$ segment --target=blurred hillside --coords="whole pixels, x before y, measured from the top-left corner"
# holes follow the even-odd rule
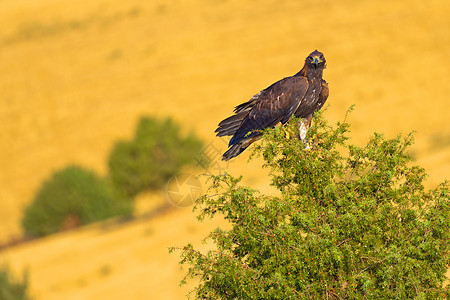
[[[312,2],[263,0],[138,1],[98,0],[89,1],[25,0],[1,0],[0,5],[0,242],[19,235],[22,208],[30,201],[43,180],[67,164],[80,164],[105,175],[107,156],[115,141],[131,137],[138,118],[143,115],[171,116],[184,125],[186,131],[194,130],[214,149],[225,151],[225,146],[213,133],[218,122],[230,114],[233,107],[282,77],[294,74],[300,69],[307,54],[316,49],[324,52],[329,64],[323,76],[330,84],[329,106],[325,116],[332,122],[342,119],[350,104],[357,105],[350,118],[354,141],[362,144],[374,130],[390,136],[417,130],[414,151],[420,165],[426,168],[430,176],[428,183],[431,187],[449,176],[450,164],[449,87],[450,59],[450,2],[445,0],[341,1],[320,0]],[[139,243],[140,236],[129,233],[129,240],[98,234],[106,240],[110,237],[111,244],[95,253],[95,242],[81,234],[76,237],[56,237],[45,246],[23,245],[15,258],[13,248],[6,257],[24,267],[28,258],[39,259],[34,247],[42,247],[44,253],[57,255],[45,263],[61,265],[58,274],[69,268],[83,282],[94,280],[75,267],[80,263],[65,260],[59,249],[68,249],[74,244],[85,243],[94,256],[124,243]],[[143,260],[141,268],[131,269],[100,295],[104,297],[132,284],[137,279],[165,284],[157,278],[141,278],[145,269],[166,267],[179,276],[176,255],[166,256],[166,247],[180,242],[173,233],[156,246],[159,250]],[[55,283],[44,290],[38,280],[51,275],[35,275],[34,267],[43,269],[37,262],[30,269],[32,289],[42,299],[61,299],[59,291],[64,290],[65,300],[71,291],[88,289],[91,284],[79,284],[75,281]],[[247,183],[269,192],[268,181],[257,161],[246,165],[246,154],[224,167],[234,174],[243,174]],[[189,219],[192,215],[189,209],[173,213],[173,218]],[[169,223],[175,221],[168,214],[159,221]],[[152,259],[165,261],[163,265],[148,264]],[[177,278],[166,288],[176,289]],[[131,225],[118,231],[135,230]],[[200,240],[194,231],[191,239]],[[130,252],[120,252],[127,259]],[[98,295],[81,298],[98,299]]]

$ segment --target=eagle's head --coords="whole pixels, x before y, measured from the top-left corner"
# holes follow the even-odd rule
[[[313,69],[321,68],[325,68],[326,61],[324,56],[323,53],[319,52],[320,51],[315,50],[307,57],[305,61],[305,65],[310,68],[315,68]]]

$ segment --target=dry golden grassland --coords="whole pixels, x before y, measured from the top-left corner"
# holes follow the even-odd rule
[[[346,109],[353,103],[357,107],[350,117],[353,140],[362,145],[374,130],[391,136],[416,130],[416,143],[413,150],[419,162],[430,174],[428,185],[433,186],[448,176],[450,168],[449,84],[450,72],[450,2],[446,0],[342,1],[320,0],[315,1],[275,0],[124,1],[114,0],[74,1],[40,0],[0,0],[0,242],[19,235],[22,208],[28,204],[44,179],[68,164],[77,163],[106,175],[108,154],[115,141],[131,137],[138,117],[147,114],[173,117],[188,130],[194,130],[209,144],[224,151],[225,145],[213,135],[217,123],[231,113],[233,107],[280,78],[296,73],[300,69],[307,54],[316,48],[325,53],[328,65],[324,75],[330,86],[329,106],[325,116],[332,122],[343,119]],[[176,255],[168,256],[167,247],[190,241],[199,241],[214,224],[196,224],[189,208],[167,214],[151,221],[140,220],[105,231],[95,226],[54,236],[4,251],[0,255],[0,261],[7,260],[17,271],[29,265],[32,292],[36,299],[181,299],[187,290],[176,286],[182,274],[178,268]],[[256,161],[246,165],[247,152],[226,166],[232,174],[244,174],[246,183],[269,192],[268,178]]]

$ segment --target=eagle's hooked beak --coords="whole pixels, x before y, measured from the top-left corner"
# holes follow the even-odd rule
[[[318,64],[322,62],[324,60],[321,60],[318,56],[314,56],[313,58],[313,62],[314,62],[316,69],[318,65]]]

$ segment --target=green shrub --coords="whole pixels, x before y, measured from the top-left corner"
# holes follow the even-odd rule
[[[25,232],[29,236],[41,236],[53,233],[63,229],[87,224],[115,216],[126,216],[132,214],[132,205],[129,201],[122,199],[115,195],[110,185],[105,181],[92,172],[77,166],[70,166],[55,173],[50,180],[44,182],[31,204],[25,210],[24,216],[22,220],[22,226]]]
[[[426,176],[425,170],[412,164],[407,149],[412,143],[412,135],[387,139],[376,133],[364,147],[350,145],[346,136],[349,125],[344,122],[332,128],[318,115],[308,134],[311,150],[307,151],[300,140],[285,138],[285,130],[296,130],[295,121],[290,122],[288,129],[280,127],[266,131],[262,142],[253,149],[264,158],[264,166],[271,170],[272,184],[280,191],[279,196],[268,196],[240,184],[238,179],[226,174],[210,177],[211,186],[206,194],[197,200],[194,209],[200,210],[199,220],[221,214],[230,222],[231,229],[218,228],[209,234],[208,240],[215,244],[215,249],[202,253],[189,244],[181,249],[181,263],[190,265],[184,281],[189,278],[199,278],[199,283],[194,292],[196,299],[449,299],[449,287],[444,285],[445,274],[449,264],[450,220],[450,203],[449,184],[445,182],[432,190],[426,191],[422,182]]]
[[[3,265],[0,269],[0,300],[29,300],[31,299],[28,294],[28,278],[26,272],[23,276],[22,280],[14,278],[11,274],[10,269]]]
[[[134,196],[140,192],[147,189],[159,189],[163,187],[170,178],[179,172],[184,165],[195,163],[195,158],[200,152],[204,145],[193,133],[183,138],[180,133],[180,126],[170,119],[161,120],[148,117],[140,119],[134,140],[118,142],[114,147],[110,156],[109,163],[110,175],[115,186],[123,193],[128,196]]]

